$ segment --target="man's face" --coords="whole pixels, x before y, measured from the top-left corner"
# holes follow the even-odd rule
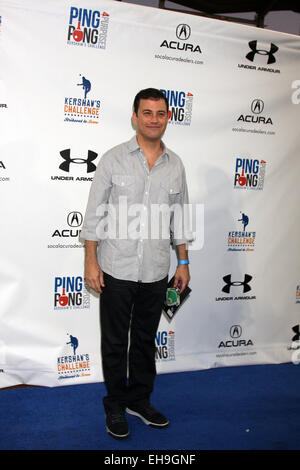
[[[133,112],[133,123],[136,128],[138,136],[140,135],[147,140],[156,141],[160,140],[166,128],[168,121],[168,114],[166,104],[163,99],[141,99],[139,104],[138,113]]]

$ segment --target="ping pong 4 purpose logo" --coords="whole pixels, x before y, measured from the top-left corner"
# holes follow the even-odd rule
[[[243,189],[262,190],[264,186],[265,172],[267,162],[263,160],[244,158],[236,158],[235,166],[234,181],[234,189]]]
[[[175,361],[175,332],[171,330],[169,331],[158,331],[155,338],[155,359],[157,362],[166,361]]]
[[[181,90],[177,90],[161,89],[164,94],[168,100],[169,104],[169,124],[173,124],[180,125],[190,126],[192,121],[192,115],[193,99],[194,97],[192,93]]]
[[[109,21],[109,14],[106,12],[101,12],[98,10],[90,10],[82,8],[72,7],[70,9],[69,21],[67,39],[67,44],[77,46],[92,47],[105,50],[107,37]]]
[[[61,310],[74,309],[90,309],[90,295],[86,288],[85,284],[81,276],[57,276],[54,280],[54,309],[56,310],[63,309]]]

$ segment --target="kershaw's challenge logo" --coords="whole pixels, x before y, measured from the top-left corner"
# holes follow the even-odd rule
[[[242,223],[243,229],[238,231],[237,230],[229,231],[227,241],[228,247],[228,251],[237,252],[252,252],[255,248],[255,244],[256,232],[247,230],[246,229],[249,223],[249,216],[241,211],[238,221]]]
[[[193,98],[193,94],[189,92],[170,90],[161,89],[168,101],[169,105],[169,124],[184,125],[191,125],[192,116]]]
[[[107,37],[109,20],[109,14],[105,12],[102,13],[97,10],[89,10],[75,7],[71,7],[70,10],[67,40],[67,44],[72,45],[92,47],[105,50]]]
[[[83,96],[80,98],[72,96],[73,97],[65,97],[64,106],[64,114],[65,118],[64,121],[69,122],[77,122],[85,124],[98,124],[100,115],[100,106],[101,102],[100,99],[95,98],[91,97],[91,92],[92,86],[90,80],[84,76],[80,75],[81,83],[76,83],[77,87],[82,87]]]
[[[83,354],[78,352],[79,342],[78,338],[68,333],[69,339],[65,344],[64,350],[62,355],[57,358],[57,365],[58,379],[66,379],[90,376],[90,353],[85,353]]]

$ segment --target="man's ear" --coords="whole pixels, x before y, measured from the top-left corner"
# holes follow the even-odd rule
[[[132,117],[132,123],[135,128],[137,125],[137,116],[135,112],[133,112]]]

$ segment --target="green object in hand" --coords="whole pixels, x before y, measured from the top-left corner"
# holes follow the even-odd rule
[[[167,289],[166,302],[168,306],[179,306],[180,302],[180,296],[178,292],[177,292],[175,288],[169,288]]]

